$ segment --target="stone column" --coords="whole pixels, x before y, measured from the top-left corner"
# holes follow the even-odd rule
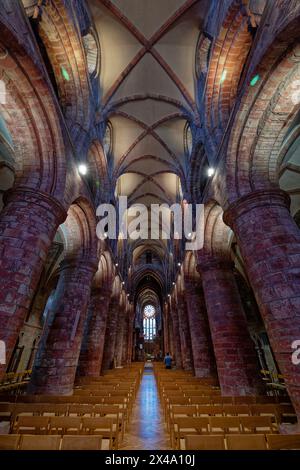
[[[170,351],[169,332],[169,316],[168,305],[166,304],[164,304],[164,308],[163,325],[164,343],[164,354],[165,354]]]
[[[66,259],[61,266],[61,272],[57,289],[61,292],[55,310],[55,316],[47,338],[45,342],[45,347],[38,351],[33,370],[31,381],[29,385],[29,393],[44,394],[59,394],[63,395],[72,394],[83,334],[84,325],[86,318],[92,283],[94,275],[97,269],[97,263],[85,260],[70,260]]]
[[[123,346],[126,340],[125,336],[124,338],[125,332],[125,326],[127,318],[127,316],[126,307],[124,307],[120,309],[118,319],[118,326],[116,335],[115,352],[116,362],[117,366],[121,366],[122,364],[123,350]]]
[[[169,314],[168,334],[169,332],[169,343],[170,351],[169,351],[172,357],[174,356],[174,349],[173,332],[173,325],[171,316]]]
[[[300,366],[293,364],[292,357],[293,350],[292,343],[300,339],[300,231],[290,214],[289,208],[290,202],[289,196],[283,191],[274,189],[267,191],[257,191],[242,198],[228,208],[224,215],[224,222],[234,230],[245,265],[246,270],[258,304],[277,362],[282,373],[297,414],[300,420]]]
[[[179,325],[179,330],[181,342],[181,346],[182,364],[184,370],[193,370],[193,362],[191,341],[190,330],[190,326],[188,320],[186,305],[183,293],[179,293],[177,297],[177,305]]]
[[[258,360],[255,351],[255,347],[248,330],[246,318],[241,301],[233,272],[233,263],[229,261],[210,257],[200,256],[198,268],[201,274],[211,334],[216,361],[218,374],[222,395],[238,395],[260,394],[263,385],[260,380]]]
[[[194,279],[185,279],[185,295],[189,322],[192,347],[195,376],[207,378],[212,377],[216,377],[216,363],[214,355],[206,308],[203,290],[200,284],[201,281],[198,282]]]
[[[132,304],[130,304],[129,316],[128,321],[128,351],[127,360],[128,364],[129,364],[134,360],[133,349],[135,343],[134,338],[134,308]]]
[[[0,215],[0,271],[1,275],[0,288],[0,340],[5,342],[6,348],[6,365],[0,365],[0,378],[5,372],[6,366],[9,362],[21,328],[28,314],[32,300],[37,288],[45,261],[58,227],[66,218],[66,211],[60,203],[50,195],[38,190],[21,187],[6,192],[5,197],[6,205]]]
[[[88,309],[88,314],[86,324],[84,337],[82,343],[77,372],[77,376],[99,376],[101,371],[104,347],[106,327],[107,323],[108,310],[111,294],[111,289],[105,289],[103,286],[92,290],[91,296]]]
[[[173,335],[173,341],[174,351],[176,366],[177,368],[181,368],[183,367],[182,358],[181,347],[181,343],[179,327],[178,311],[174,300],[173,300],[171,304],[170,313],[172,317]]]
[[[105,338],[105,342],[102,365],[102,371],[109,370],[107,369],[113,368],[114,364],[115,350],[115,346],[118,324],[118,319],[120,308],[120,300],[119,296],[117,297],[112,297],[109,306],[108,318]]]

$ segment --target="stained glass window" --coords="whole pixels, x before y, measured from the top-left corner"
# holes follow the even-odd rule
[[[155,308],[151,305],[147,305],[144,307],[143,316],[143,328],[144,336],[145,340],[152,341],[154,338],[156,334],[156,327]]]

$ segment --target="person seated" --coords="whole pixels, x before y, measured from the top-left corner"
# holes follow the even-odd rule
[[[172,365],[172,359],[168,351],[164,359],[165,367],[167,369],[171,369]]]

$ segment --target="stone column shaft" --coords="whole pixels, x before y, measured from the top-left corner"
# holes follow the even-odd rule
[[[39,349],[33,369],[32,377],[29,386],[30,393],[43,394],[57,394],[65,395],[72,394],[78,362],[87,312],[93,278],[97,268],[97,263],[84,260],[67,260],[62,263],[60,277],[57,289],[61,292],[60,298],[58,299],[54,319],[45,342],[45,347]]]
[[[6,348],[6,365],[0,365],[0,378],[5,372],[6,366],[9,362],[21,329],[26,318],[38,285],[45,261],[58,227],[66,219],[66,212],[62,205],[53,197],[41,191],[22,187],[18,187],[6,193],[5,198],[6,205],[1,213],[0,222],[0,340],[4,341]]]
[[[185,280],[185,295],[190,328],[195,376],[207,378],[216,376],[216,365],[209,326],[203,290],[200,284],[201,281],[198,282],[194,280]]]
[[[272,347],[273,351],[281,372],[284,376],[287,387],[299,419],[300,419],[300,366],[293,363],[292,358],[294,341],[299,341],[300,337],[300,231],[289,212],[290,198],[284,191],[274,189],[265,191],[257,191],[242,198],[230,206],[224,215],[224,221],[234,230],[245,265],[246,270],[258,304]]]
[[[111,291],[100,287],[92,290],[91,296],[88,309],[88,314],[85,329],[85,334],[82,342],[77,373],[78,376],[98,376],[100,375],[102,363],[108,312],[108,309],[111,295]]]
[[[199,267],[201,274],[211,334],[222,395],[238,395],[259,394],[263,388],[260,379],[258,361],[255,351],[255,347],[248,330],[246,319],[234,276],[232,263],[225,260],[201,257]]]

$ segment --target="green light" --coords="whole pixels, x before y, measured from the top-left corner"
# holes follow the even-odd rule
[[[61,69],[62,75],[63,77],[66,81],[70,81],[70,77],[69,74],[66,69],[62,66]]]
[[[260,76],[258,74],[256,75],[252,78],[250,82],[250,86],[252,86],[252,87],[256,85],[256,83],[260,80]]]
[[[225,70],[224,70],[221,77],[220,83],[222,84],[225,80],[227,75],[227,71]]]

